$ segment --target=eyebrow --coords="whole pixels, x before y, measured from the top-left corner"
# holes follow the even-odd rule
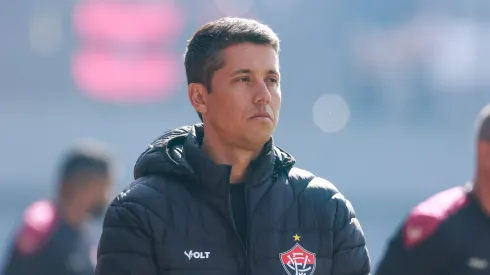
[[[250,69],[237,69],[239,70],[236,70],[230,75],[234,76],[232,75],[244,74],[248,74],[252,72]],[[279,71],[278,73],[275,69],[272,69],[268,70],[267,74],[274,74],[279,75]]]

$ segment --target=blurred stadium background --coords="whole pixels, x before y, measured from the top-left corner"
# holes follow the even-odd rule
[[[52,195],[60,153],[77,138],[86,137],[98,139],[110,144],[119,159],[118,182],[114,195],[131,181],[133,162],[152,139],[167,129],[199,121],[187,100],[182,57],[187,40],[198,26],[209,20],[227,15],[257,18],[271,25],[282,40],[283,106],[280,125],[276,133],[277,143],[296,157],[299,165],[335,183],[354,204],[365,231],[373,261],[376,265],[387,239],[412,205],[438,190],[463,183],[472,178],[474,123],[478,111],[490,100],[490,2],[485,0],[409,0],[401,1],[379,0],[182,0],[176,1],[154,0],[28,0],[24,1],[3,1],[0,5],[0,210],[0,247],[6,247],[25,206],[36,199]],[[94,242],[98,238],[100,223],[93,224]]]

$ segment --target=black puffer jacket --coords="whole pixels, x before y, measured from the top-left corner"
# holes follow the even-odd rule
[[[233,227],[229,196],[229,175],[231,168],[225,165],[217,165],[204,156],[199,147],[203,134],[202,125],[195,125],[181,128],[165,134],[152,144],[140,157],[135,168],[135,181],[113,201],[106,215],[98,252],[97,275],[254,275],[311,274],[326,275],[364,275],[370,273],[370,263],[363,233],[351,205],[332,184],[305,171],[293,167],[295,161],[289,154],[274,146],[271,141],[266,144],[260,157],[250,165],[246,180],[246,197],[248,217],[248,242],[244,247]]]

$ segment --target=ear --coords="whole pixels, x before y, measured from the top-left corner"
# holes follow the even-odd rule
[[[208,92],[206,88],[203,84],[197,83],[190,83],[188,86],[188,96],[191,104],[198,113],[205,114],[207,111],[207,107],[206,103],[207,95]]]

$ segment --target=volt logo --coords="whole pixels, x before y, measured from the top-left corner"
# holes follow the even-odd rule
[[[194,258],[197,259],[205,259],[209,258],[210,254],[210,252],[193,252],[191,249],[189,252],[185,251],[184,253],[189,259],[190,260]]]

